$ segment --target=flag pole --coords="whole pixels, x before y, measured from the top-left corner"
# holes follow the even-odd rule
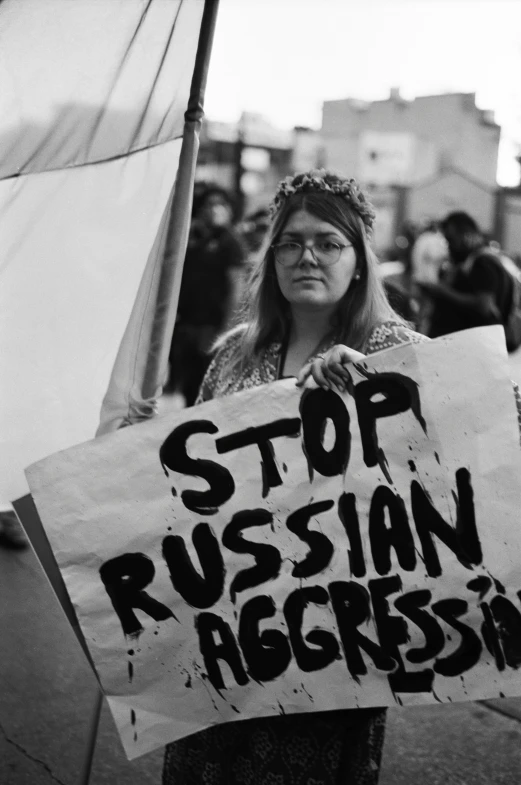
[[[156,303],[144,373],[141,386],[141,392],[144,399],[154,398],[162,388],[167,368],[168,357],[176,316],[185,253],[187,244],[200,131],[204,114],[203,105],[212,46],[219,4],[219,0],[205,0],[189,97],[185,118],[182,143],[159,280]],[[80,785],[89,785],[103,700],[102,691],[98,688],[91,716],[83,767],[81,773]]]
[[[167,233],[159,282],[156,304],[149,345],[149,350],[142,383],[142,396],[144,400],[156,397],[163,386],[166,375],[168,358],[175,322],[188,236],[200,132],[204,113],[203,106],[212,45],[215,30],[219,0],[205,0],[198,45],[185,121],[182,145]]]

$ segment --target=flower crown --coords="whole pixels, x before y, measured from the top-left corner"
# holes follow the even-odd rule
[[[272,218],[276,215],[286,200],[298,192],[326,191],[339,196],[346,200],[362,220],[368,232],[372,231],[376,214],[373,206],[356,181],[352,178],[346,179],[323,169],[313,169],[307,172],[303,172],[290,176],[279,182],[275,196],[269,207]]]

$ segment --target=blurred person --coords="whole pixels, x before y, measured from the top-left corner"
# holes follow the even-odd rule
[[[238,300],[240,304],[246,295],[246,288],[248,284],[248,279],[262,252],[263,243],[266,237],[270,223],[270,216],[269,209],[266,207],[257,210],[246,217],[240,227],[245,249],[245,263],[242,268],[243,272],[241,278]]]
[[[169,358],[170,372],[168,381],[164,388],[164,393],[177,393],[182,395],[186,406],[193,405],[201,382],[210,360],[209,351],[218,335],[227,327],[238,300],[241,268],[244,262],[244,249],[232,225],[233,215],[233,202],[227,191],[217,185],[206,184],[195,190],[192,217],[178,305],[178,309]]]
[[[417,301],[411,292],[410,286],[404,276],[403,272],[393,273],[386,273],[382,271],[381,276],[384,289],[387,297],[392,307],[403,319],[412,324],[416,325],[419,309]]]
[[[418,232],[418,226],[411,221],[405,221],[402,225],[400,234],[396,236],[393,247],[390,251],[392,262],[385,262],[380,265],[384,288],[388,298],[394,310],[403,318],[412,324],[416,324],[418,315],[418,304],[412,284],[412,268],[411,257],[413,245]],[[393,270],[389,271],[385,268],[392,265]]]
[[[268,207],[257,210],[245,218],[244,227],[244,235],[247,245],[248,250],[251,255],[256,255],[260,250],[270,226],[270,212]]]
[[[432,299],[433,305],[429,335],[435,337],[474,327],[496,324],[506,324],[513,295],[513,280],[492,255],[486,244],[484,236],[474,219],[463,211],[449,213],[441,223],[441,230],[447,242],[451,263],[450,270],[443,281],[435,282],[418,282],[418,286],[424,294]]]
[[[425,334],[429,334],[434,305],[432,299],[418,288],[417,284],[435,284],[439,282],[442,269],[449,261],[449,251],[447,242],[440,229],[438,222],[432,221],[421,231],[413,245],[411,255],[411,270],[413,291],[418,293],[416,297],[418,303],[417,326],[418,330]]]
[[[394,253],[397,259],[402,262],[404,266],[403,277],[403,286],[408,290],[410,290],[412,270],[412,252],[414,244],[419,233],[419,227],[413,221],[407,220],[403,222],[400,233],[395,239],[395,246]]]
[[[256,387],[287,377],[296,377],[300,387],[313,381],[326,389],[345,390],[347,382],[346,364],[384,348],[428,339],[412,331],[392,308],[387,300],[369,241],[375,215],[371,204],[354,180],[341,178],[320,169],[290,177],[280,183],[272,205],[273,215],[264,253],[253,273],[240,323],[219,341],[219,348],[204,378],[197,402]],[[216,725],[166,746],[163,785],[183,785],[211,781],[213,785],[238,785],[245,782],[268,783],[321,783],[325,785],[377,785],[385,728],[385,708],[368,708],[291,714]]]
[[[449,250],[447,241],[441,230],[439,222],[431,220],[419,234],[414,243],[411,254],[411,262],[412,274],[415,281],[424,282],[437,283],[440,277],[440,272],[442,267],[449,259]]]

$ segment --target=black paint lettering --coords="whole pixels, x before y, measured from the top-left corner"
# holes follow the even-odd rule
[[[235,490],[235,486],[232,475],[226,468],[212,461],[204,459],[193,459],[187,455],[187,442],[189,437],[197,433],[205,433],[214,434],[219,430],[212,422],[204,420],[191,420],[180,425],[170,434],[160,448],[159,457],[164,470],[168,469],[190,476],[200,477],[206,480],[211,488],[205,491],[184,490],[181,494],[181,499],[185,507],[192,512],[209,515],[215,513],[219,507],[231,498]]]
[[[403,618],[391,615],[387,596],[401,590],[402,586],[400,576],[396,575],[369,581],[369,589],[371,596],[374,617],[379,639],[383,649],[397,661],[398,665],[396,670],[388,676],[389,684],[393,692],[429,692],[432,688],[435,673],[430,669],[414,672],[406,672],[398,645],[408,643],[409,637],[407,624]]]
[[[196,618],[195,624],[199,637],[200,650],[203,657],[209,680],[216,690],[226,689],[218,660],[222,660],[227,663],[231,670],[236,683],[240,686],[247,684],[249,680],[243,665],[239,648],[234,635],[229,625],[219,616],[210,612],[202,612]],[[215,632],[220,636],[220,642],[215,641]]]
[[[411,591],[396,599],[394,603],[396,609],[419,628],[425,637],[425,646],[409,649],[405,656],[409,662],[419,664],[434,658],[443,651],[445,643],[445,637],[441,627],[435,618],[429,613],[423,609],[431,603],[432,593],[428,590]]]
[[[391,547],[395,550],[399,565],[405,570],[412,571],[416,568],[416,558],[414,540],[411,532],[404,500],[387,486],[380,485],[375,490],[371,502],[369,514],[369,535],[374,566],[379,575],[385,575],[391,571]],[[388,512],[390,527],[386,527],[386,510]]]
[[[263,526],[272,523],[273,517],[271,513],[262,509],[254,509],[237,512],[225,529],[222,536],[222,542],[225,547],[234,553],[251,554],[255,559],[255,566],[241,570],[235,575],[230,586],[230,599],[235,603],[237,593],[259,585],[278,576],[281,565],[281,556],[279,550],[274,546],[267,543],[258,543],[243,539],[243,532],[249,528]]]
[[[297,436],[300,432],[300,418],[286,418],[260,426],[247,428],[241,431],[220,438],[216,440],[217,453],[221,454],[256,444],[260,450],[263,482],[263,497],[267,496],[270,488],[280,486],[283,482],[275,457],[273,446],[271,440],[278,437],[287,436]]]
[[[287,528],[309,546],[310,552],[303,560],[295,565],[292,571],[292,575],[297,578],[307,578],[323,571],[329,564],[334,552],[334,548],[329,538],[321,532],[311,531],[307,528],[311,518],[332,508],[335,503],[330,500],[319,502],[311,503],[289,515],[286,522]]]
[[[305,608],[311,603],[325,606],[329,601],[329,596],[325,588],[318,586],[311,586],[296,590],[288,596],[284,605],[284,613],[287,623],[292,650],[298,667],[305,672],[311,672],[325,668],[339,656],[339,644],[332,633],[324,630],[316,629],[311,630],[304,638],[302,634],[302,627]],[[312,648],[306,644],[311,644]]]
[[[377,669],[388,672],[396,668],[397,662],[383,650],[381,646],[362,634],[358,628],[370,620],[371,616],[370,598],[367,589],[353,581],[348,582],[338,581],[329,584],[328,589],[348,670],[354,680],[360,684],[359,677],[367,674],[367,668],[361,652],[366,652],[372,660]]]
[[[304,389],[300,403],[303,431],[303,449],[310,467],[310,477],[312,477],[312,470],[316,470],[319,474],[329,477],[344,474],[349,461],[351,444],[350,419],[347,409],[341,398],[335,392],[318,389]],[[326,427],[328,420],[332,421],[335,431],[335,441],[333,447],[328,451],[324,448],[323,443]]]
[[[472,579],[466,584],[467,588],[479,594],[479,599],[482,600],[487,592],[489,591],[492,586],[492,580],[487,576],[479,576]]]
[[[292,655],[288,640],[284,633],[279,630],[265,630],[261,633],[259,629],[259,622],[263,619],[272,618],[276,612],[275,604],[272,598],[266,595],[262,595],[253,598],[244,604],[241,611],[239,626],[239,643],[247,666],[248,672],[252,679],[258,682],[271,681],[283,674],[290,662]]]
[[[490,602],[490,609],[497,627],[503,650],[506,663],[509,667],[516,669],[521,665],[521,614],[511,601],[500,595],[493,598]]]
[[[163,539],[162,552],[168,568],[173,587],[192,608],[208,608],[215,604],[220,598],[224,589],[225,573],[225,567],[218,541],[210,526],[206,523],[199,523],[193,528],[192,539],[200,564],[203,576],[196,570],[189,556],[183,537],[176,535],[168,535]]]
[[[416,529],[420,540],[427,573],[432,577],[439,577],[442,573],[441,566],[436,546],[432,538],[433,533],[452,551],[460,563],[468,569],[472,569],[472,565],[479,565],[482,560],[482,552],[476,523],[470,472],[462,467],[456,473],[457,495],[453,494],[456,506],[456,523],[454,528],[446,522],[435,508],[427,491],[414,479],[411,484],[411,506]]]
[[[371,374],[357,363],[356,369],[365,376],[366,380],[356,384],[354,393],[361,436],[364,461],[367,467],[373,467],[379,465],[387,480],[392,483],[389,471],[388,463],[383,449],[379,446],[376,425],[378,419],[396,415],[411,409],[426,434],[426,424],[421,412],[421,407],[418,384],[408,377],[399,373],[389,372]],[[376,396],[383,396],[382,400],[372,400]]]
[[[500,594],[505,595],[506,591],[505,587],[497,578],[493,577],[493,581],[496,591]]]
[[[341,495],[338,504],[338,515],[348,537],[351,549],[347,549],[351,575],[358,578],[366,576],[366,566],[364,556],[358,515],[357,511],[355,494],[351,493]]]
[[[143,631],[143,627],[139,621],[133,609],[139,609],[147,614],[156,621],[161,621],[174,617],[172,611],[165,605],[154,599],[144,590],[153,580],[155,573],[154,565],[151,559],[143,553],[127,553],[107,561],[100,567],[99,574],[122,626],[124,634],[130,636],[137,636]]]
[[[505,658],[499,637],[488,602],[482,602],[480,606],[484,619],[481,628],[482,637],[488,650],[494,657],[498,671],[504,671],[506,666]]]
[[[482,649],[481,641],[475,631],[469,626],[457,620],[468,611],[468,603],[462,599],[452,598],[439,601],[432,605],[433,612],[459,633],[461,640],[459,647],[452,653],[446,657],[437,659],[434,664],[434,671],[444,676],[453,677],[469,670],[476,665],[480,658]]]

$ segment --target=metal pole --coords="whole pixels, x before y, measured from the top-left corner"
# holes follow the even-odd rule
[[[186,111],[183,139],[165,247],[147,359],[142,386],[142,395],[145,400],[155,397],[164,380],[175,320],[187,244],[200,129],[204,115],[203,106],[212,43],[215,29],[219,0],[205,0],[204,8],[188,106]]]

